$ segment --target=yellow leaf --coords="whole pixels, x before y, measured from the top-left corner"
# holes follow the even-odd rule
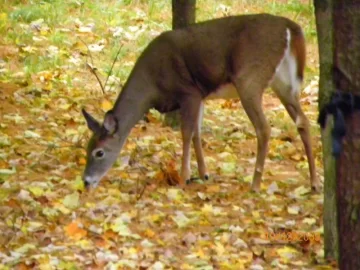
[[[41,187],[37,186],[33,186],[28,188],[31,193],[36,197],[42,196],[44,193],[44,189]]]
[[[257,219],[260,218],[260,213],[257,211],[252,211],[252,213],[253,217]]]
[[[249,175],[244,177],[244,182],[251,183],[253,178],[253,175]]]
[[[112,109],[112,103],[106,99],[104,99],[106,98],[102,99],[101,103],[101,107],[104,112],[106,112],[111,109]]]
[[[246,269],[244,265],[245,264],[240,262],[233,264],[235,263],[224,262],[222,262],[220,263],[221,267],[220,269],[229,270]]]
[[[49,71],[40,71],[42,72],[38,72],[37,74],[40,79],[40,81],[48,81],[52,79],[53,77],[53,73]]]
[[[71,106],[71,104],[67,103],[63,103],[65,104],[62,104],[56,107],[59,109],[64,110],[68,110]]]
[[[199,249],[196,253],[196,255],[200,258],[206,258],[206,256],[202,249]]]
[[[302,157],[303,156],[299,153],[295,153],[297,154],[292,155],[290,158],[295,161],[300,161]]]
[[[181,189],[175,188],[170,188],[172,189],[168,189],[166,194],[168,199],[172,201],[177,201],[181,199],[182,198],[182,194],[180,190]]]
[[[51,270],[52,268],[50,261],[50,255],[44,254],[43,253],[41,257],[40,255],[38,259],[37,257],[37,261],[39,265],[39,269],[42,270]]]
[[[63,200],[63,205],[67,207],[73,209],[77,207],[78,207],[79,203],[79,194],[78,192],[74,192],[74,193],[68,195],[67,194]]]
[[[301,210],[299,206],[295,205],[290,205],[292,206],[288,206],[287,209],[288,213],[294,215],[295,215],[299,214],[300,210]]]
[[[215,242],[215,249],[217,253],[217,255],[221,256],[222,255],[223,255],[225,251],[225,247],[219,242]]]
[[[74,190],[78,190],[83,191],[84,189],[84,184],[81,178],[82,177],[78,175],[75,180],[75,181],[72,182],[72,187]]]
[[[205,213],[211,213],[213,212],[213,208],[211,204],[204,204],[204,205],[201,209],[202,212]]]
[[[277,249],[277,251],[276,251],[279,255],[280,256],[285,260],[283,261],[287,261],[287,262],[293,259],[294,259],[295,256],[299,255],[299,253],[296,249],[288,247],[284,247],[284,248]]]
[[[128,254],[137,254],[140,252],[135,248],[129,248],[128,250]]]
[[[63,205],[59,203],[55,203],[54,206],[54,208],[58,210],[62,213],[66,215],[70,213],[71,211]]]
[[[50,82],[48,82],[41,88],[46,91],[51,91],[53,88],[53,84]]]
[[[2,26],[6,24],[7,22],[7,14],[5,13],[0,13],[0,26]]]
[[[183,263],[180,267],[180,269],[188,270],[193,269],[194,269],[193,266],[192,266],[187,263]]]
[[[234,162],[223,162],[221,163],[220,164],[220,168],[222,173],[233,173],[236,169],[236,165],[238,165]]]
[[[26,47],[22,47],[22,49],[24,52],[33,53],[37,51],[37,48],[30,46],[24,46]]]

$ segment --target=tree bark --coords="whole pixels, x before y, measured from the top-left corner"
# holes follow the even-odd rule
[[[346,120],[346,127],[347,133],[343,140],[343,150],[336,165],[337,175],[337,199],[339,231],[339,269],[360,270],[360,165],[360,113],[356,112]],[[334,67],[339,71],[334,78],[334,82],[338,90],[348,92],[355,94],[360,94],[360,0],[333,0],[334,28]]]
[[[172,0],[172,29],[176,29],[185,27],[195,22],[196,10],[196,0]],[[180,122],[180,115],[178,111],[170,112],[165,115],[164,124],[168,126],[174,127],[178,127]]]
[[[336,195],[336,179],[335,160],[332,155],[332,137],[331,133],[333,125],[332,121],[328,121],[326,128],[322,133],[323,160],[324,170],[324,176],[325,180],[324,185],[324,212],[323,216],[324,228],[324,245],[325,257],[330,260],[338,260],[338,233],[337,218]],[[333,5],[332,0],[314,0],[316,21],[317,32],[319,52],[320,68],[319,93],[319,109],[326,105],[335,89],[332,77],[334,51],[333,30]]]
[[[172,0],[172,28],[175,29],[182,28],[187,26],[193,23],[195,23],[196,7],[196,0]]]

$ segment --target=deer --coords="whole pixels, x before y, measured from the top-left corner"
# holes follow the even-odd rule
[[[300,93],[306,61],[306,45],[302,28],[295,22],[285,17],[263,13],[231,16],[196,23],[185,28],[163,32],[152,40],[139,56],[112,108],[106,112],[102,124],[82,108],[82,112],[88,127],[93,132],[87,147],[87,158],[83,178],[85,187],[94,188],[113,166],[124,145],[131,130],[152,107],[161,113],[179,110],[181,117],[182,155],[179,187],[183,188],[190,182],[191,174],[190,164],[191,158],[191,142],[193,142],[200,180],[208,180],[209,176],[204,160],[201,138],[201,128],[205,101],[209,99],[239,99],[255,130],[257,141],[256,160],[251,187],[252,191],[259,193],[270,136],[270,126],[264,114],[262,103],[263,92],[269,87],[275,92],[296,126],[304,147],[308,163],[311,188],[317,192],[319,185],[316,175],[309,128],[309,122],[300,105]]]

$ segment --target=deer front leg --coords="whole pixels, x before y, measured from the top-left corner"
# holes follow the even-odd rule
[[[195,129],[199,115],[199,110],[201,102],[201,98],[193,95],[189,95],[182,100],[180,109],[181,115],[181,128],[183,144],[183,151],[181,173],[181,181],[180,186],[184,186],[186,184],[190,182],[191,170],[190,165],[191,157],[190,148]]]
[[[203,180],[208,180],[209,178],[206,167],[203,154],[201,139],[201,130],[203,114],[204,106],[203,102],[202,101],[199,107],[199,111],[197,120],[194,133],[193,140],[194,147],[198,166],[199,177]]]

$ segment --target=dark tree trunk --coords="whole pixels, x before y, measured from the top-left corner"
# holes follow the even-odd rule
[[[339,232],[339,263],[340,269],[352,270],[356,270],[360,269],[360,113],[356,112],[346,120],[346,127],[347,133],[343,141],[343,151],[336,165],[337,175],[337,199]],[[338,90],[349,92],[356,94],[360,94],[360,0],[333,0],[334,28],[334,67],[339,71],[334,78],[334,82]]]
[[[196,0],[172,0],[172,25],[173,29],[185,27],[195,22],[196,10]],[[168,126],[175,127],[179,127],[180,118],[179,111],[171,112],[165,115],[164,124]]]
[[[196,7],[196,0],[172,0],[172,28],[175,29],[185,27],[191,24],[195,23]]]
[[[332,155],[332,142],[331,131],[333,126],[331,121],[329,121],[327,127],[322,133],[323,158],[325,182],[324,183],[324,214],[323,218],[324,222],[324,244],[325,258],[338,260],[338,234],[336,202],[336,178],[335,161]],[[334,52],[333,29],[333,15],[332,0],[314,0],[319,53],[320,65],[319,98],[319,109],[321,109],[329,100],[335,88],[333,83],[332,74]]]

